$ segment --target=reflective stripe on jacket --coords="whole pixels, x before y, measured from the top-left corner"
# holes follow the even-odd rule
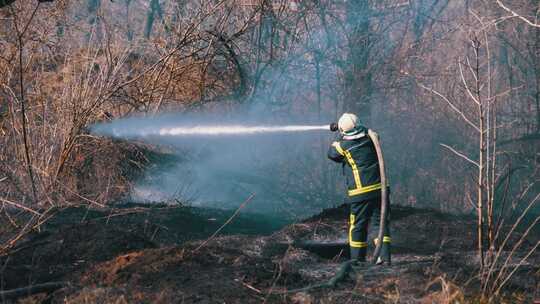
[[[379,196],[381,187],[379,166],[376,151],[372,141],[368,135],[367,129],[364,129],[364,136],[349,140],[342,139],[333,143],[330,147],[328,153],[328,157],[332,160],[343,164],[343,170],[346,178],[348,191],[347,192],[347,202],[356,202],[370,199]]]

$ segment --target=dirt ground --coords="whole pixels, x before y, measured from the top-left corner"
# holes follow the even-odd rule
[[[229,214],[212,210],[203,212],[190,208],[171,208],[166,206],[149,210],[128,209],[123,213],[108,214],[80,209],[65,210],[44,229],[19,245],[11,254],[0,258],[2,291],[49,282],[60,282],[62,286],[37,294],[3,298],[2,302],[35,303],[454,303],[475,302],[479,293],[475,258],[474,219],[454,216],[433,211],[394,206],[392,210],[393,247],[394,251],[392,266],[369,266],[352,268],[334,288],[305,288],[327,281],[333,277],[347,259],[346,235],[348,210],[345,206],[329,210],[299,223],[290,224],[277,231],[284,224],[251,215],[240,216],[222,231],[223,235],[208,239],[226,220]],[[517,303],[533,303],[540,279],[539,256],[537,251],[512,277],[498,302]],[[536,240],[529,240],[522,248],[529,248]]]

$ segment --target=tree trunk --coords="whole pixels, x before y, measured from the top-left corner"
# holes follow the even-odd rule
[[[147,20],[145,28],[145,38],[149,39],[151,37],[153,25],[154,24],[156,13],[160,19],[161,17],[162,19],[162,9],[159,0],[151,0],[147,17]]]
[[[347,3],[347,22],[350,28],[350,37],[348,65],[345,69],[345,110],[355,112],[365,124],[369,124],[371,116],[371,112],[372,76],[368,66],[370,51],[370,23],[369,19],[371,12],[369,1],[365,0],[352,0]]]
[[[125,20],[126,26],[126,37],[130,43],[133,39],[133,32],[131,28],[130,17],[130,8],[131,0],[126,0],[125,7],[126,5],[126,22]]]
[[[480,43],[476,38],[473,42],[473,46],[475,54],[475,63],[474,70],[476,82],[475,83],[475,94],[478,102],[479,134],[479,151],[477,197],[477,227],[478,247],[479,263],[481,271],[484,267],[483,227],[484,219],[483,213],[484,207],[484,176],[485,167],[484,169],[486,146],[486,135],[485,110],[481,94],[480,71]]]
[[[535,64],[534,68],[536,91],[534,95],[534,98],[536,106],[536,133],[540,133],[540,28],[534,28],[530,30],[535,31],[535,50],[533,55],[534,57],[534,64]]]

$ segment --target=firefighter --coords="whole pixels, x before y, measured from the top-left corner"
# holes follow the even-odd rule
[[[328,150],[328,157],[332,160],[342,164],[344,174],[346,178],[347,188],[346,202],[350,205],[350,217],[348,237],[351,259],[360,265],[366,261],[368,230],[368,225],[371,220],[377,232],[379,228],[381,205],[381,183],[378,159],[374,145],[368,133],[368,129],[360,124],[356,115],[349,113],[344,113],[339,120],[337,126],[341,136],[340,140],[333,142]],[[389,216],[385,222],[384,237],[382,241],[381,253],[376,263],[380,265],[391,263],[390,254],[390,245],[391,241],[389,227]],[[381,241],[375,238],[374,243]]]

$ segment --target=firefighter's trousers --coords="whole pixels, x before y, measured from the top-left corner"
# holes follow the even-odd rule
[[[371,220],[372,225],[377,234],[378,234],[380,222],[380,198],[376,198],[360,202],[354,202],[350,204],[350,213],[349,234],[348,236],[350,248],[351,259],[363,262],[366,258],[368,244],[367,240],[368,236],[368,227]],[[380,256],[385,263],[390,263],[390,246],[391,242],[390,233],[390,204],[388,204],[387,214],[383,242]],[[373,240],[375,245],[379,240],[376,238]]]

